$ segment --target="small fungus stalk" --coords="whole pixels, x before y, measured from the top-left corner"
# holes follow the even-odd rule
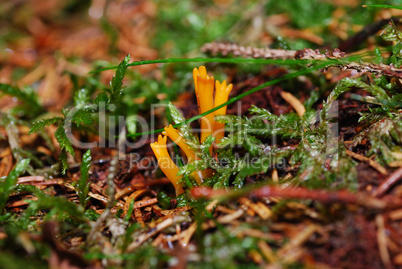
[[[186,155],[188,163],[190,163],[198,159],[198,158],[193,150],[187,144],[185,139],[181,136],[180,132],[171,125],[167,126],[169,127],[165,127],[165,131],[164,134],[166,135],[183,150]],[[203,179],[203,174],[200,170],[199,172],[195,172],[191,174],[195,179],[198,184],[201,184]]]
[[[172,160],[168,152],[166,144],[167,138],[166,136],[159,135],[158,141],[150,144],[151,147],[157,159],[160,168],[169,180],[174,186],[176,192],[176,196],[181,194],[184,192],[181,183],[180,183],[182,176],[178,176],[179,169],[175,163]]]
[[[218,81],[216,81],[214,107],[218,106],[228,101],[229,95],[232,90],[233,86],[232,84],[227,85],[226,80],[221,83]],[[224,136],[224,132],[225,124],[223,123],[215,122],[214,127],[214,135],[216,139],[216,140],[217,145]],[[224,106],[216,111],[214,115],[226,115],[227,106]]]
[[[187,157],[188,162],[191,162],[195,160],[196,158],[195,152],[187,145],[185,141],[186,141],[181,135],[179,131],[180,130],[175,129],[171,124],[169,126],[164,128],[165,131],[162,133],[167,136],[183,150]]]
[[[198,69],[196,68],[193,69],[193,77],[195,89],[195,91],[197,102],[199,114],[201,114],[200,103],[199,99],[198,88],[197,79],[199,75],[201,76],[205,76],[207,75],[205,66],[200,66]]]

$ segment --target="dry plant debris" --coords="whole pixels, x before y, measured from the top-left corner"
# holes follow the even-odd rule
[[[361,1],[338,1],[294,0],[291,5],[285,1],[213,1],[207,4],[177,0],[173,6],[165,0],[119,1],[34,1],[0,2],[0,51],[0,264],[5,268],[196,268],[200,267],[223,268],[252,267],[279,268],[401,268],[402,264],[402,110],[401,86],[402,42],[400,7],[360,9]],[[207,68],[183,61],[202,54]],[[159,132],[137,138],[139,133],[163,129],[158,141]],[[89,150],[73,141],[95,144]],[[212,127],[198,136],[196,129]],[[152,61],[158,58],[163,65],[151,65]],[[149,130],[143,126],[154,122]]]

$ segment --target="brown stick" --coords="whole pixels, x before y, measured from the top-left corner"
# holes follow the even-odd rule
[[[386,169],[378,163],[373,160],[366,157],[362,155],[356,153],[349,150],[346,150],[346,154],[356,159],[361,161],[366,162],[372,167],[382,174],[385,175],[389,174],[388,173]]]
[[[400,23],[402,22],[402,18],[398,17],[391,17],[393,18],[385,19],[381,20],[373,23],[365,27],[359,32],[348,39],[344,41],[339,44],[339,48],[344,51],[352,51],[355,47],[360,45],[363,42],[370,36],[375,34],[380,30],[392,20],[395,23]]]
[[[201,49],[202,52],[206,52],[214,55],[218,54],[238,56],[246,58],[279,59],[313,59],[317,60],[336,59],[344,57],[345,53],[338,49],[335,49],[324,54],[317,50],[313,50],[308,48],[296,51],[290,50],[282,50],[266,48],[245,47],[236,44],[213,42],[204,45]],[[389,77],[393,77],[402,78],[402,70],[391,65],[366,63],[351,62],[343,65],[337,66],[342,69],[352,69],[357,71],[360,73],[372,73],[376,75],[383,75]]]
[[[292,187],[286,188],[279,186],[264,186],[250,191],[248,195],[261,198],[264,197],[278,197],[288,199],[309,199],[329,204],[335,203],[350,204],[356,204],[364,207],[376,209],[395,208],[402,206],[402,200],[396,198],[383,200],[378,199],[361,192],[353,193],[344,190],[338,191],[316,190],[311,190],[301,187]],[[212,190],[211,188],[203,187],[197,187],[191,190],[191,194],[196,198],[207,198],[211,199],[228,198],[244,195],[244,192],[220,190]]]
[[[281,97],[291,105],[295,110],[299,116],[300,117],[302,117],[303,116],[305,112],[305,108],[304,106],[299,99],[298,99],[290,93],[289,92],[281,91],[280,93]]]
[[[402,167],[401,167],[390,175],[378,188],[376,191],[374,196],[376,197],[380,197],[384,195],[390,188],[402,178]]]

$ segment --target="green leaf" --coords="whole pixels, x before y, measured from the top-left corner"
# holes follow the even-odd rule
[[[46,216],[46,218],[50,218],[55,215],[61,221],[65,221],[67,215],[73,218],[81,223],[87,223],[88,219],[82,212],[78,206],[78,205],[72,202],[68,201],[65,197],[51,196],[45,194],[40,192],[36,192],[35,195],[39,198],[35,201],[29,201],[29,205],[21,217],[20,221],[24,227],[28,224],[31,217],[36,215],[40,210],[50,210]]]
[[[33,123],[33,124],[29,131],[29,134],[35,133],[40,131],[44,129],[46,127],[62,121],[64,119],[60,117],[52,117],[54,118],[44,119]]]
[[[65,174],[67,169],[68,169],[69,165],[68,166],[67,155],[65,151],[62,151],[60,155],[59,156],[60,162],[61,160],[62,168],[62,174]]]
[[[206,169],[207,167],[208,169],[208,163],[203,160],[197,160],[180,167],[178,174],[179,175],[192,175],[190,174],[196,171],[201,171]]]
[[[80,168],[81,176],[78,182],[77,189],[77,194],[79,198],[80,204],[85,208],[90,198],[88,196],[90,183],[89,180],[89,170],[91,166],[91,162],[92,158],[91,157],[91,153],[90,149],[83,155],[82,162]]]
[[[29,105],[32,110],[31,111],[35,114],[43,109],[41,105],[39,103],[37,94],[33,91],[28,91],[26,90],[24,91],[17,87],[14,87],[8,84],[0,84],[0,92],[2,92],[9,95],[17,97],[20,100],[24,102],[28,105]]]
[[[35,155],[32,151],[33,150],[28,150],[21,148],[17,148],[13,150],[14,155],[15,154],[17,154],[23,158],[26,158],[31,160],[32,164],[36,165],[37,167],[42,168],[44,167],[44,164],[42,160]],[[29,173],[32,167],[26,169]]]
[[[183,193],[176,197],[176,201],[177,203],[176,207],[179,208],[179,207],[183,207],[189,204],[189,198],[186,193]]]
[[[402,61],[402,32],[397,28],[392,20],[391,20],[388,26],[386,27],[381,35],[382,38],[387,41],[396,42],[392,47],[392,55],[390,58],[392,63],[395,67],[399,67],[401,65]]]
[[[74,98],[74,103],[76,108],[80,108],[84,106],[89,103],[90,103],[90,91],[86,89],[81,89],[76,92]]]
[[[213,183],[214,183],[213,188],[216,189],[225,188],[229,188],[229,180],[232,173],[231,172],[227,172],[225,173],[220,173],[222,174],[217,173],[214,177],[216,178]]]
[[[108,106],[110,102],[110,100],[106,92],[102,92],[98,94],[95,99],[94,102],[98,107],[101,105],[104,107],[108,107]]]
[[[86,217],[92,221],[96,221],[99,218],[100,214],[98,213],[93,209],[89,209],[84,212],[85,217]]]
[[[5,180],[0,183],[0,213],[2,212],[9,196],[14,190],[17,184],[17,182],[19,175],[23,173],[28,165],[29,165],[30,159],[22,159],[22,160],[18,162],[14,169],[9,173]]]
[[[137,124],[136,126],[138,115],[134,114],[132,115],[128,115],[126,119],[126,124],[128,133],[131,134],[135,134],[137,130]]]
[[[115,76],[113,76],[111,83],[111,100],[116,100],[120,95],[122,91],[123,79],[125,75],[127,67],[129,63],[130,59],[130,55],[127,55],[119,65],[117,70]]]
[[[392,50],[393,54],[392,53],[391,60],[393,65],[398,68],[401,65],[402,61],[402,42],[400,41],[399,41],[393,46]]]
[[[157,198],[158,202],[162,207],[164,209],[169,209],[171,206],[171,199],[165,192],[161,191],[157,193]]]
[[[354,87],[359,88],[361,88],[372,94],[381,100],[388,100],[390,99],[388,95],[384,89],[378,86],[373,84],[369,85],[361,81],[361,79],[357,79],[345,78],[340,81],[333,91],[332,91],[327,99],[327,101],[324,105],[324,110],[327,110],[332,104],[335,100],[339,98],[340,95],[350,90]]]
[[[239,189],[243,186],[245,177],[261,173],[265,173],[272,164],[270,159],[269,156],[264,156],[261,158],[259,158],[254,161],[242,162],[243,165],[234,182],[234,184],[235,188]]]
[[[75,112],[74,113],[72,118],[71,121],[75,123],[77,127],[82,124],[89,125],[93,124],[92,113],[96,111],[95,110],[91,108],[83,108],[81,109],[80,109]]]
[[[74,156],[75,155],[73,147],[71,142],[67,136],[66,132],[63,126],[64,121],[60,122],[58,127],[55,133],[55,137],[58,142],[60,147],[62,151],[59,157],[60,160],[62,164],[62,174],[65,174],[66,170],[68,169],[67,152]]]
[[[71,142],[67,136],[65,129],[64,130],[63,124],[60,123],[55,133],[55,137],[59,144],[61,149],[68,152],[72,155],[74,156],[75,154]]]
[[[379,64],[383,63],[384,61],[384,59],[382,55],[381,50],[377,47],[375,47],[374,52],[375,57],[374,59],[374,63]]]
[[[306,110],[307,111],[311,109],[312,109],[313,105],[318,101],[322,93],[322,90],[318,90],[318,89],[310,92],[310,96],[303,104]]]
[[[127,211],[125,218],[124,218],[127,223],[129,222],[134,210],[134,207],[135,199],[132,199],[130,203],[129,208]]]
[[[179,129],[184,138],[188,141],[198,144],[198,139],[194,134],[189,122],[180,126]],[[168,105],[168,106],[170,113],[171,116],[175,124],[178,124],[184,122],[186,120],[180,110],[178,110],[170,101]]]
[[[199,146],[201,153],[205,154],[209,154],[209,151],[212,145],[215,140],[215,139],[216,138],[211,135],[210,134],[200,146]]]
[[[367,139],[371,146],[369,150],[366,155],[368,156],[375,155],[377,161],[384,165],[387,165],[391,162],[396,160],[396,159],[392,152],[400,152],[402,147],[402,115],[396,115],[392,118],[388,117],[384,117],[380,120],[378,120],[372,124],[365,130],[356,135],[354,139],[354,145],[360,144],[363,140]],[[372,116],[368,119],[374,119],[373,115],[369,115]]]
[[[386,27],[381,35],[382,38],[387,41],[393,41],[397,42],[402,40],[402,33],[398,30],[392,20],[389,25]]]

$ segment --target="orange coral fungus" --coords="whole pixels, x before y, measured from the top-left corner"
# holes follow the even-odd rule
[[[211,109],[228,101],[228,98],[233,86],[232,84],[227,85],[226,80],[221,83],[218,81],[215,82],[213,76],[208,76],[205,66],[200,66],[198,69],[194,68],[193,72],[193,76],[199,112],[200,114],[205,112]],[[211,134],[216,137],[216,141],[218,144],[224,135],[224,124],[222,123],[215,122],[214,117],[216,115],[225,115],[227,107],[225,106],[218,110],[214,113],[211,113],[201,118],[201,136],[200,141],[202,142]],[[215,97],[214,94],[214,82],[216,83],[215,92]]]
[[[179,131],[180,130],[175,129],[171,124],[169,126],[164,128],[165,132],[163,133],[166,135],[183,150],[187,157],[188,162],[191,162],[196,159],[196,156],[193,150],[186,144],[186,140],[182,137]]]
[[[151,143],[151,146],[157,159],[161,169],[172,183],[176,190],[176,196],[184,192],[180,181],[182,176],[177,176],[179,169],[172,160],[168,153],[166,144],[167,136],[183,150],[187,157],[188,164],[199,159],[192,148],[187,144],[185,139],[178,130],[170,126],[164,128],[164,136],[160,135],[157,142]],[[232,84],[227,85],[226,81],[221,82],[215,81],[213,76],[208,76],[205,66],[201,66],[193,69],[193,76],[199,113],[201,114],[214,108],[226,102],[233,87]],[[215,136],[217,144],[224,137],[224,124],[216,122],[214,119],[215,115],[225,115],[227,107],[225,106],[216,111],[215,113],[211,113],[201,118],[201,132],[200,143],[204,142],[209,135]],[[204,178],[210,177],[214,171],[210,169],[193,172],[192,175],[200,186]],[[216,90],[214,95],[215,82],[216,84]],[[209,151],[212,155],[212,146]]]
[[[166,142],[168,137],[160,135],[159,134],[158,141],[150,144],[151,147],[157,159],[160,168],[173,185],[176,191],[176,195],[180,195],[184,192],[182,186],[180,182],[182,176],[178,176],[179,169],[175,163],[172,160],[167,150]]]
[[[193,73],[193,79],[194,79],[196,95],[200,114],[206,112],[214,107],[213,99],[214,83],[214,77],[206,75],[206,70],[204,66],[198,68],[200,69],[194,68]],[[214,119],[214,115],[215,114],[211,113],[201,118],[201,133],[200,142],[202,143],[207,137],[213,133],[214,123],[215,123]]]
[[[232,84],[226,85],[226,80],[221,83],[218,81],[216,81],[215,94],[214,107],[216,107],[228,101],[229,95],[233,87],[233,85]],[[224,130],[225,124],[223,123],[215,122],[214,129],[214,135],[216,138],[216,143],[219,143],[220,141],[224,136]],[[225,106],[215,111],[215,115],[226,115],[227,106]]]
[[[168,125],[170,126],[164,128],[165,130],[164,134],[166,135],[183,150],[186,155],[188,163],[189,162],[190,163],[198,159],[194,152],[187,144],[185,139],[181,136],[180,132],[171,125]],[[201,185],[203,177],[203,172],[194,172],[192,175],[196,180],[197,183]]]

